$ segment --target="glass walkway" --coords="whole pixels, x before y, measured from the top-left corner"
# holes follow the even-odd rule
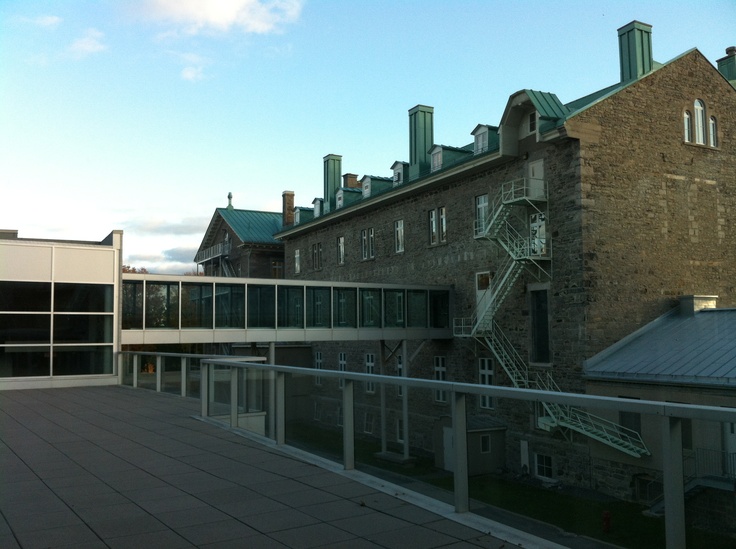
[[[122,344],[219,343],[424,339],[452,339],[452,329],[450,320],[451,292],[449,287],[261,279],[156,275],[125,273],[122,279]]]

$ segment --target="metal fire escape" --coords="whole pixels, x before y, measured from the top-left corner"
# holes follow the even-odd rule
[[[538,280],[549,280],[550,250],[544,227],[547,197],[545,181],[538,179],[520,178],[503,183],[489,206],[487,218],[475,226],[475,236],[496,243],[504,252],[504,259],[479,302],[472,318],[455,319],[454,335],[458,337],[472,337],[491,351],[515,387],[552,391],[561,391],[550,373],[530,372],[526,362],[506,337],[495,320],[496,313],[524,270]],[[639,433],[577,407],[543,402],[537,422],[540,428],[550,432],[558,426],[567,437],[568,431],[575,431],[635,457],[651,455]],[[528,234],[521,234],[528,231],[519,227],[529,227]]]

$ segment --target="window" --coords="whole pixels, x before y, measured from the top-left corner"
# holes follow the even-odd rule
[[[479,384],[491,386],[493,385],[493,360],[490,358],[479,358]],[[489,409],[493,409],[493,398],[487,395],[481,395],[479,399],[479,404],[480,408]]]
[[[396,442],[399,443],[403,443],[404,441],[404,435],[403,420],[399,418],[397,418],[396,423]]]
[[[300,250],[295,248],[294,253],[294,270],[295,274],[299,274],[301,271],[300,254]]]
[[[488,194],[485,194],[475,197],[475,228],[474,233],[476,237],[484,235],[486,223],[488,216]]]
[[[374,248],[374,229],[372,228],[361,230],[361,245],[362,259],[364,260],[373,259],[375,255]]]
[[[322,415],[322,407],[320,403],[321,402],[315,401],[314,404],[313,415],[313,419],[318,422],[321,421]]]
[[[446,219],[446,207],[440,207],[435,210],[431,210],[428,212],[429,240],[430,245],[434,245],[446,242],[447,235],[446,228],[447,224]]]
[[[373,432],[374,420],[374,416],[372,412],[364,412],[364,423],[363,432],[368,434],[372,434]]]
[[[552,460],[551,456],[535,453],[535,468],[536,476],[549,479],[553,478]]]
[[[313,270],[322,270],[322,243],[316,243],[312,245],[312,254]]]
[[[271,270],[272,278],[280,279],[284,278],[284,262],[280,260],[272,260],[271,266]]]
[[[318,351],[315,354],[314,368],[317,370],[321,370],[323,368],[322,353]],[[315,385],[320,386],[322,385],[322,379],[319,375],[314,377]]]
[[[344,236],[338,236],[337,239],[337,261],[338,265],[345,265],[345,241]]]
[[[345,372],[347,363],[346,356],[346,352],[340,352],[338,356],[338,370],[341,372]],[[339,388],[343,388],[345,383],[343,378],[339,378]]]
[[[446,357],[442,356],[434,356],[434,379],[438,381],[446,381]],[[443,403],[447,402],[447,391],[443,390],[434,390],[434,398],[436,402]]]
[[[545,288],[544,290],[535,290],[530,292],[531,337],[532,337],[530,358],[531,362],[544,363],[550,363],[549,329],[548,306],[548,292]]]
[[[537,128],[537,112],[533,112],[528,115],[528,130],[529,134],[535,133]]]
[[[488,133],[487,129],[476,134],[474,140],[474,154],[482,153],[488,150]]]
[[[712,115],[709,119],[709,143],[711,147],[718,147],[717,124],[716,118]]]
[[[694,102],[695,122],[695,144],[705,144],[705,105],[701,100],[697,100]]]
[[[375,355],[372,353],[367,353],[365,356],[365,373],[373,375],[375,372]],[[365,392],[369,394],[375,393],[375,382],[366,382],[365,387]]]
[[[442,166],[442,153],[441,149],[436,152],[432,153],[431,158],[432,163],[431,168],[432,172],[439,170]]]
[[[343,425],[343,411],[342,406],[338,404],[337,406],[336,413],[336,422],[337,426],[342,427]]]
[[[692,142],[692,117],[691,112],[686,110],[683,114],[684,137],[684,141],[688,143]]]
[[[404,377],[403,359],[403,355],[397,355],[396,359],[397,375],[399,377]],[[403,397],[404,393],[404,389],[402,385],[397,385],[397,397]]]
[[[404,228],[403,219],[394,222],[395,251],[397,253],[404,253]]]
[[[480,454],[487,454],[491,452],[491,438],[490,434],[482,434],[480,437]]]

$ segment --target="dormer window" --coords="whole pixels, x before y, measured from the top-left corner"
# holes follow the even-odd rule
[[[432,161],[432,165],[431,169],[433,172],[441,169],[442,165],[442,151],[443,150],[439,149],[432,153],[431,157]]]
[[[362,190],[364,199],[365,198],[367,198],[371,196],[371,185],[369,180],[365,180],[362,185]]]
[[[487,128],[486,128],[475,135],[474,146],[474,154],[477,154],[485,152],[488,150],[488,132]]]
[[[532,112],[528,115],[528,132],[529,134],[536,133],[537,125],[537,115],[536,111]]]
[[[402,180],[402,171],[397,170],[394,172],[393,179],[394,184],[400,184]]]
[[[343,192],[339,191],[336,196],[336,208],[339,209],[343,207],[344,203],[344,199]]]

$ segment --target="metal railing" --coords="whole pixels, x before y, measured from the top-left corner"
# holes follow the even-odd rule
[[[200,263],[213,258],[229,254],[231,250],[232,245],[231,241],[223,241],[197,253],[195,259],[195,263]]]

